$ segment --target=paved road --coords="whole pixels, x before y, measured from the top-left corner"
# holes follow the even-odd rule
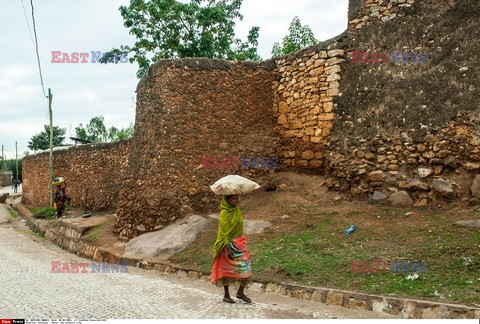
[[[14,194],[14,190],[11,186],[7,186],[5,187],[0,187],[0,194],[7,193],[12,194],[10,195]],[[22,192],[22,184],[20,184],[17,189],[17,192],[18,194]]]
[[[129,267],[127,273],[91,273],[91,264],[87,273],[52,273],[51,261],[74,262],[91,262],[64,251],[43,239],[35,236],[20,222],[9,222],[5,205],[0,205],[0,314],[0,318],[80,318],[84,319],[159,318],[321,318],[364,318],[381,317],[373,312],[357,311],[310,302],[299,301],[284,297],[251,293],[254,304],[237,303],[232,305],[221,302],[221,290],[208,283],[196,280],[181,279],[171,275]]]

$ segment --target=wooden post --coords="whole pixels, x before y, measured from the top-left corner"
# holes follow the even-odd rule
[[[15,144],[16,146],[16,177],[17,181],[19,179],[18,170],[18,144],[17,140]]]
[[[53,131],[52,110],[52,95],[50,87],[48,90],[49,108],[50,130],[50,139],[49,144],[50,148],[49,163],[49,183],[50,203],[50,207],[53,207],[53,154]]]

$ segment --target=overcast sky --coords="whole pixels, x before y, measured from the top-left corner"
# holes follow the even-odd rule
[[[53,95],[53,124],[67,129],[67,138],[75,135],[75,127],[81,123],[86,124],[93,116],[104,116],[106,126],[127,127],[135,119],[135,89],[138,81],[136,77],[137,65],[128,63],[122,64],[96,64],[92,63],[78,64],[53,64],[51,51],[76,52],[106,51],[121,45],[132,45],[135,39],[128,34],[118,9],[119,5],[127,5],[130,0],[34,0],[36,27],[45,89],[51,88]],[[33,135],[43,130],[43,125],[48,123],[48,102],[43,97],[34,47],[29,31],[29,24],[33,35],[30,0],[23,0],[27,18],[24,13],[21,0],[0,0],[0,107],[2,114],[0,132],[0,145],[4,145],[6,158],[15,158],[15,141],[18,141],[19,154],[27,151],[28,142]],[[251,26],[260,26],[259,53],[263,58],[269,58],[273,43],[280,40],[287,34],[289,25],[294,16],[298,16],[303,24],[311,27],[317,39],[321,41],[337,35],[346,29],[348,0],[244,0],[241,11],[245,19],[237,24],[236,35],[244,40]]]

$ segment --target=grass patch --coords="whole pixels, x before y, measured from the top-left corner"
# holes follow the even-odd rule
[[[14,220],[18,220],[18,216],[13,209],[9,207],[7,210],[8,212],[9,217]]]
[[[96,226],[89,230],[89,231],[86,235],[87,240],[92,243],[97,243],[98,239],[102,236],[105,231],[114,224],[115,220],[111,220],[97,226]]]
[[[174,255],[170,260],[176,263],[187,265],[190,268],[194,267],[195,268],[205,272],[211,272],[213,263],[212,259],[213,255],[213,247],[216,240],[216,228],[214,231],[213,229],[199,235],[198,241],[195,245],[194,249],[191,247]]]
[[[54,208],[46,207],[35,207],[30,209],[33,214],[32,215],[34,218],[39,219],[51,219],[56,215],[56,211]]]
[[[247,246],[250,252],[254,277],[273,282],[294,282],[300,284],[364,292],[373,294],[390,295],[407,298],[419,298],[440,301],[452,301],[467,304],[480,304],[480,295],[476,290],[480,285],[480,233],[477,229],[454,226],[455,221],[465,218],[465,210],[442,211],[428,210],[423,211],[413,210],[411,215],[405,216],[406,210],[379,207],[373,210],[339,210],[338,212],[315,210],[303,205],[297,212],[286,205],[277,206],[278,220],[285,213],[290,215],[290,219],[281,221],[257,235],[247,235]],[[203,234],[188,248],[172,257],[171,261],[206,271],[211,271],[211,258],[216,232],[212,230]],[[428,273],[418,273],[419,278],[415,280],[407,280],[408,274],[392,273],[389,266],[387,273],[352,273],[352,261],[360,261],[364,263],[384,262],[389,264],[393,261],[428,264]],[[358,230],[347,236],[342,232],[352,224],[357,226]],[[283,229],[278,226],[296,217],[302,221],[291,223],[290,227]],[[468,210],[469,214],[473,216],[477,212]]]
[[[35,237],[41,239],[45,239],[45,237],[41,234],[36,232],[30,231],[29,233]]]

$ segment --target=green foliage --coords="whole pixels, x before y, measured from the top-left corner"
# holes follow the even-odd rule
[[[32,216],[37,219],[49,219],[53,218],[56,214],[56,210],[54,208],[46,207],[44,208],[33,208],[30,210],[34,213],[33,214]]]
[[[97,143],[98,142],[117,141],[122,139],[129,138],[133,136],[133,124],[126,128],[119,129],[113,126],[108,129],[105,125],[103,116],[99,116],[97,117],[93,117],[88,124],[84,126],[81,124],[75,128],[77,138]]]
[[[18,218],[18,216],[12,208],[8,208],[7,210],[10,218],[14,220],[17,220]]]
[[[108,133],[108,137],[110,141],[117,141],[133,137],[133,133],[134,129],[133,127],[133,123],[131,123],[129,127],[125,128],[119,129],[113,126],[109,129]]]
[[[130,29],[130,34],[134,35],[137,40],[133,46],[122,46],[107,53],[101,59],[101,63],[118,62],[118,58],[132,51],[135,55],[128,60],[132,63],[137,62],[139,66],[137,75],[140,79],[148,69],[151,64],[161,59],[195,57],[218,58],[233,60],[260,60],[257,50],[259,31],[259,27],[253,27],[248,34],[247,41],[243,42],[234,36],[235,19],[242,20],[243,16],[239,12],[243,0],[192,0],[188,3],[172,0],[131,0],[130,6],[120,6],[120,12],[124,20],[124,26]]]
[[[107,129],[104,123],[104,118],[105,117],[101,116],[91,118],[90,122],[84,126],[81,124],[75,128],[77,138],[94,142],[106,142],[108,137]]]
[[[49,125],[44,125],[45,130],[37,134],[32,137],[28,144],[28,148],[35,151],[40,150],[45,150],[49,148],[50,134],[50,130]],[[62,146],[65,138],[65,129],[57,126],[53,126],[53,132],[52,143],[53,147]]]
[[[278,42],[274,43],[272,51],[272,57],[282,56],[302,49],[309,46],[314,45],[318,42],[309,26],[307,25],[302,26],[299,18],[295,17],[292,21],[289,27],[289,34],[283,38],[281,45]]]
[[[87,232],[86,237],[91,243],[97,243],[98,239],[104,235],[114,223],[114,220],[111,220],[96,226]]]
[[[16,160],[14,159],[5,160],[4,163],[0,157],[0,171],[3,170],[8,171],[12,171],[13,175],[13,179],[17,179],[16,168]],[[22,180],[22,159],[19,159],[18,162],[18,168],[19,172],[18,177],[19,180]]]

